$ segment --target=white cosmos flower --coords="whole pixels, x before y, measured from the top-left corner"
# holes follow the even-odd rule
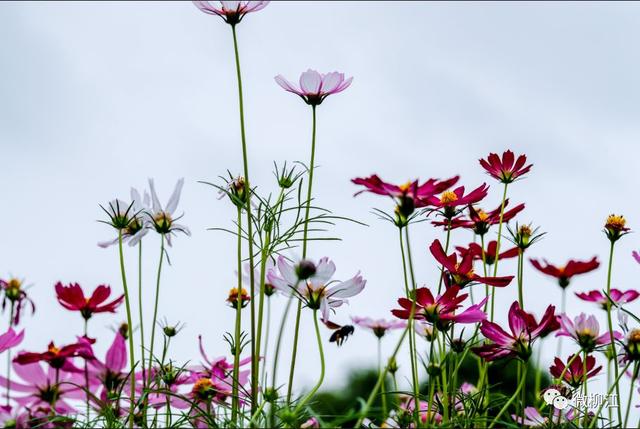
[[[280,256],[277,262],[277,267],[270,271],[267,277],[270,283],[285,295],[294,296],[301,300],[311,309],[320,310],[324,321],[329,321],[329,312],[347,302],[347,298],[355,296],[364,289],[366,282],[359,273],[350,279],[343,282],[332,279],[336,269],[335,264],[326,257],[322,258],[317,264],[307,259],[294,263],[288,262],[284,257]]]
[[[166,238],[168,245],[171,246],[171,236],[177,232],[181,232],[190,236],[190,232],[187,227],[176,222],[182,215],[176,217],[175,214],[179,201],[181,192],[184,182],[183,178],[179,179],[170,198],[164,208],[161,204],[157,195],[153,179],[149,178],[149,184],[151,193],[152,205],[149,215],[152,227],[160,234],[163,234]]]
[[[118,211],[115,215],[123,216],[127,216],[131,218],[129,225],[123,232],[122,240],[131,246],[135,246],[148,232],[150,225],[148,218],[143,214],[149,209],[150,198],[147,191],[144,192],[144,197],[141,197],[139,192],[136,188],[131,188],[131,204],[117,199],[110,203],[111,210]],[[114,240],[99,242],[98,247],[106,248],[119,242],[117,236]]]

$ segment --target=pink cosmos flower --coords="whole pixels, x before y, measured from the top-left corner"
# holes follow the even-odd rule
[[[494,153],[490,153],[486,160],[481,158],[479,162],[489,175],[503,183],[511,183],[530,171],[532,164],[525,166],[527,159],[526,155],[520,155],[516,160],[513,152],[508,150],[503,153],[502,158]]]
[[[205,13],[219,16],[226,22],[231,25],[236,25],[243,19],[246,14],[261,10],[267,6],[270,2],[268,1],[217,1],[193,0],[194,5],[200,10]]]
[[[520,416],[513,414],[512,413],[512,417],[515,422],[524,426],[536,428],[541,428],[548,427],[549,422],[549,418],[542,416],[540,412],[534,407],[525,407],[524,412],[524,419]],[[568,416],[560,415],[563,413],[559,410],[554,408],[553,411],[554,415],[553,420],[554,423],[559,422],[563,422],[570,420]]]
[[[461,186],[454,189],[443,192],[440,196],[430,196],[425,199],[426,204],[434,207],[434,211],[438,211],[441,215],[447,219],[451,219],[462,211],[457,208],[463,206],[467,206],[478,202],[487,196],[489,187],[485,184],[482,185],[466,194],[465,193],[465,187]]]
[[[431,292],[428,288],[420,288],[416,290],[415,311],[414,318],[417,320],[423,320],[432,324],[439,330],[444,331],[453,323],[459,323],[466,324],[475,323],[486,319],[486,314],[482,311],[486,298],[479,303],[471,306],[459,313],[458,309],[462,307],[461,303],[467,298],[468,294],[464,294],[458,295],[460,288],[455,285],[448,288],[445,293],[434,298]],[[392,314],[401,319],[409,319],[413,302],[406,298],[401,298],[397,300],[401,308],[392,310]]]
[[[483,257],[482,245],[475,243],[470,243],[468,247],[456,246],[456,249],[462,258],[469,252],[473,256],[474,260],[482,261]],[[487,265],[492,265],[495,263],[497,250],[497,242],[493,240],[488,243],[484,252],[484,258]],[[519,247],[513,247],[513,248],[501,251],[498,256],[499,261],[500,260],[517,257],[519,254]]]
[[[50,407],[55,401],[55,408],[56,412],[63,415],[76,411],[68,400],[85,399],[85,394],[78,386],[84,386],[84,374],[61,371],[49,366],[46,373],[39,362],[21,365],[14,362],[13,367],[14,371],[22,381],[11,380],[11,390],[17,394],[11,396],[20,406],[33,409]],[[9,380],[0,375],[0,384],[6,386]],[[56,376],[58,381],[56,385]]]
[[[1,353],[20,344],[24,337],[24,330],[17,333],[10,327],[4,334],[0,335],[0,353]]]
[[[513,280],[514,276],[490,277],[482,277],[476,274],[473,269],[474,254],[470,251],[465,253],[459,263],[455,252],[447,256],[439,240],[435,239],[429,248],[434,258],[447,270],[442,274],[448,276],[449,283],[463,287],[472,282],[481,283],[496,287],[505,287]]]
[[[308,104],[312,106],[316,106],[322,103],[327,96],[341,92],[350,86],[353,77],[346,79],[344,73],[333,72],[322,74],[314,70],[309,69],[302,73],[299,80],[299,87],[291,83],[281,75],[276,75],[275,80],[281,87],[287,91],[298,95]]]
[[[510,333],[508,333],[496,323],[483,320],[480,329],[483,335],[492,342],[472,349],[477,355],[489,361],[510,357],[515,357],[527,362],[532,352],[531,346],[538,337],[542,337],[559,328],[559,324],[554,313],[556,308],[552,305],[548,306],[539,324],[533,315],[521,309],[516,300],[510,307],[508,317]]]
[[[566,336],[574,339],[582,349],[589,352],[600,346],[610,344],[610,336],[609,332],[604,332],[601,336],[599,333],[599,324],[596,318],[592,315],[587,316],[585,313],[582,313],[572,321],[566,314],[560,315],[559,320],[561,329],[556,333],[556,336]],[[620,332],[614,331],[614,338],[622,339],[623,335]]]
[[[320,310],[324,321],[328,321],[330,311],[348,302],[347,298],[353,297],[361,292],[366,284],[366,280],[358,273],[353,277],[343,282],[331,280],[336,270],[335,264],[326,257],[322,258],[317,265],[313,261],[303,260],[295,264],[289,263],[284,257],[280,256],[277,262],[277,270],[271,270],[266,277],[272,285],[286,295],[295,296],[306,304],[306,306],[314,310]]]
[[[128,374],[124,370],[127,364],[127,350],[125,337],[120,332],[116,332],[113,343],[106,353],[104,362],[97,359],[90,360],[88,363],[88,371],[93,384],[99,384],[102,386],[100,398],[105,401],[110,393],[118,393],[123,386]]]
[[[364,328],[369,329],[373,332],[376,337],[382,338],[388,330],[401,329],[406,327],[406,323],[402,321],[388,321],[384,319],[374,319],[367,317],[352,317],[352,321],[357,325]]]
[[[640,295],[640,293],[632,289],[626,291],[622,291],[618,289],[611,289],[609,295],[614,304],[619,305],[629,303],[637,299]],[[576,296],[582,300],[599,304],[602,308],[606,310],[609,303],[609,298],[603,293],[597,290],[593,290],[587,293],[583,292],[576,292]]]
[[[53,368],[58,370],[62,369],[69,372],[77,372],[81,371],[72,364],[71,359],[76,357],[80,357],[88,361],[95,358],[88,339],[84,337],[78,337],[78,342],[67,345],[58,348],[53,342],[50,342],[46,351],[41,353],[35,352],[20,352],[14,360],[18,364],[23,365],[35,363],[43,361],[47,363]]]
[[[594,357],[588,354],[585,365],[580,355],[570,355],[567,361],[568,366],[560,359],[558,357],[554,358],[554,364],[549,369],[551,374],[556,378],[563,376],[563,380],[570,385],[575,388],[579,387],[590,378],[596,375],[602,370],[602,365],[594,369],[596,361]]]

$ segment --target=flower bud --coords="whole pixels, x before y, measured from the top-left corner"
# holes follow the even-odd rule
[[[616,241],[624,235],[628,233],[629,229],[624,225],[626,225],[626,221],[624,217],[620,215],[611,214],[608,217],[604,226],[604,231],[607,236],[612,243]]]
[[[309,279],[311,277],[316,273],[316,268],[315,264],[311,261],[306,259],[299,262],[295,269],[298,279],[303,280]]]

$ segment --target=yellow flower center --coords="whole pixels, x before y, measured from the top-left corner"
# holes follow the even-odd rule
[[[60,351],[60,349],[56,347],[56,346],[52,344],[53,345],[49,345],[48,350],[50,352],[57,355]]]
[[[584,328],[584,329],[577,331],[576,330],[576,334],[579,336],[577,337],[595,337],[595,336],[594,332],[590,329],[588,328]]]
[[[240,294],[238,292],[238,288],[234,287],[235,288],[230,289],[228,299],[230,301],[234,301],[238,299],[238,294],[243,299],[248,296],[247,290],[244,288],[241,289]]]
[[[521,225],[519,229],[519,234],[524,237],[528,237],[531,236],[532,232],[531,227],[530,229],[529,225]]]
[[[480,209],[477,210],[477,214],[478,218],[482,221],[486,221],[487,220],[489,216],[488,215],[484,210]]]
[[[446,191],[441,194],[440,200],[442,204],[449,204],[454,202],[458,200],[458,196],[452,191]]]
[[[609,215],[606,221],[605,228],[619,231],[623,229],[626,225],[626,221],[624,217],[620,215],[616,215],[612,214],[610,215]]]
[[[404,184],[399,186],[399,190],[400,189],[402,193],[407,193],[410,188],[412,184],[412,182],[408,181],[410,182],[408,182]]]
[[[20,289],[22,284],[22,283],[19,279],[13,278],[7,282],[8,284],[8,288],[11,289]]]
[[[628,342],[634,344],[640,344],[640,329],[632,329],[628,336]]]

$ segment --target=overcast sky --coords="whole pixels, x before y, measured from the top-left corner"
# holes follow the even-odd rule
[[[640,69],[640,4],[587,3],[280,3],[274,2],[261,12],[247,16],[238,29],[245,90],[247,133],[252,181],[262,193],[273,190],[272,161],[308,161],[311,111],[301,100],[278,87],[272,79],[279,72],[294,81],[307,68],[342,71],[355,78],[351,88],[326,100],[318,109],[317,204],[367,223],[368,227],[340,224],[333,232],[344,240],[310,245],[311,257],[329,256],[336,261],[338,277],[346,278],[361,270],[368,282],[364,292],[338,311],[335,321],[346,322],[351,315],[388,317],[403,289],[396,230],[369,213],[372,206],[392,210],[387,199],[371,196],[354,197],[350,178],[375,173],[398,184],[414,178],[461,176],[462,183],[472,188],[486,181],[492,186],[485,208],[499,205],[500,186],[483,173],[476,160],[492,151],[525,153],[535,165],[530,175],[510,188],[511,201],[528,204],[519,220],[542,226],[547,238],[530,249],[530,255],[558,262],[597,255],[606,263],[608,242],[600,230],[609,212],[625,214],[632,229],[639,229],[638,184]],[[104,217],[98,205],[128,195],[130,186],[143,187],[152,176],[165,202],[179,177],[186,178],[180,209],[194,236],[176,238],[162,282],[160,315],[187,325],[174,344],[173,355],[180,360],[198,359],[197,334],[202,334],[211,356],[229,352],[221,336],[232,328],[234,313],[223,301],[235,281],[234,239],[206,228],[231,226],[235,208],[198,180],[214,180],[228,169],[237,174],[242,168],[231,29],[218,18],[202,14],[190,2],[56,3],[0,3],[0,104],[1,192],[0,274],[25,277],[38,307],[36,318],[26,317],[25,349],[42,350],[50,339],[66,344],[82,331],[80,316],[63,310],[54,299],[53,283],[76,281],[90,289],[103,282],[121,292],[116,249],[99,249],[95,243],[112,237],[113,231],[96,221]],[[327,343],[329,385],[337,386],[346,370],[375,362],[375,337],[361,330],[340,349]],[[560,304],[560,288],[527,265],[525,271],[526,306],[540,315],[548,303]],[[441,234],[424,223],[414,229],[413,244],[419,283],[434,286],[437,267],[426,247]],[[640,243],[634,233],[618,242],[613,284],[621,289],[637,288],[640,268],[629,255]],[[299,382],[306,386],[315,381],[318,359],[308,310],[302,328]],[[151,234],[144,242],[146,311],[149,316],[160,239]],[[108,329],[124,318],[124,308],[117,318],[97,314],[91,321],[90,333],[99,337],[100,355],[112,341]],[[605,288],[606,270],[602,268],[573,282],[570,292]],[[499,292],[498,309],[500,321],[516,294],[515,285]],[[599,309],[570,298],[567,312],[590,311],[605,320]],[[130,281],[135,277],[135,250],[128,251]],[[454,231],[455,244],[468,244],[469,233]],[[502,274],[515,273],[515,262],[501,264]],[[284,299],[276,297],[273,312],[278,315]],[[396,339],[388,338],[384,346],[389,351]],[[547,362],[556,346],[545,348]]]

